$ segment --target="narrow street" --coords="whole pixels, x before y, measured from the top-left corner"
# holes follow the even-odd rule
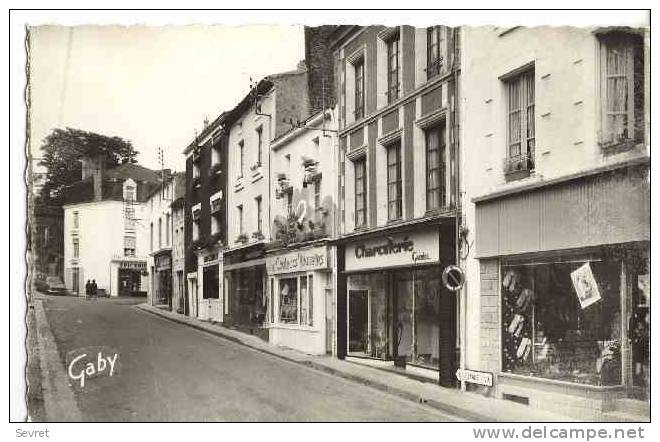
[[[77,404],[84,421],[436,421],[451,421],[452,417],[424,405],[419,405],[365,386],[270,356],[229,341],[149,314],[134,308],[144,299],[101,299],[93,301],[69,297],[43,297],[43,304],[64,368],[67,352],[86,346],[107,346],[118,351],[118,374],[110,378],[88,380],[84,389],[74,389]]]

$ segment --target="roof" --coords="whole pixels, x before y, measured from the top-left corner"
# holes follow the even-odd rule
[[[104,173],[104,180],[116,180],[123,181],[130,178],[137,182],[143,181],[152,182],[160,182],[160,173],[133,163],[126,163],[107,170]]]
[[[211,123],[189,144],[183,150],[183,155],[188,155],[197,144],[199,139],[204,138],[223,124],[231,124],[239,118],[252,103],[253,90],[252,88],[232,110],[223,112]],[[278,79],[289,76],[305,74],[308,70],[305,68],[295,68],[297,69],[274,74],[267,76],[260,80],[256,87],[257,94],[261,95],[267,93],[274,85],[273,80],[277,81]]]

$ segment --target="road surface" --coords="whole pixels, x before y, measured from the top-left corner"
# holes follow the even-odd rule
[[[145,299],[101,299],[93,301],[70,297],[44,296],[42,302],[64,370],[67,352],[89,346],[108,346],[118,352],[118,372],[111,377],[88,379],[84,388],[72,388],[82,419],[86,421],[399,421],[451,421],[453,417],[425,405],[412,402],[366,386],[265,354],[241,345],[153,315],[134,307]]]

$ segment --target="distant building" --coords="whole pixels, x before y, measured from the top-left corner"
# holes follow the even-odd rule
[[[148,228],[145,223],[147,197],[160,186],[160,178],[156,172],[135,164],[123,164],[106,170],[103,157],[83,158],[82,180],[68,187],[65,191],[63,240],[64,244],[64,279],[67,290],[84,297],[86,280],[95,280],[100,291],[112,296],[125,296],[146,294],[147,278]]]
[[[174,283],[173,262],[174,224],[171,205],[175,198],[176,192],[181,192],[180,186],[185,186],[185,181],[181,179],[182,174],[173,174],[168,168],[160,172],[162,179],[162,185],[155,189],[146,202],[148,233],[149,254],[147,260],[147,266],[149,274],[149,283],[147,293],[147,301],[153,305],[165,305],[172,310],[176,310],[173,298]]]
[[[173,200],[171,204],[172,226],[173,230],[172,237],[172,274],[173,278],[172,287],[172,310],[182,314],[188,314],[189,310],[189,304],[186,294],[185,255],[186,246],[185,237],[185,204],[186,182],[185,172],[175,174],[174,183]]]
[[[31,225],[32,229],[31,244],[32,258],[35,271],[46,276],[56,276],[61,278],[63,275],[63,265],[64,261],[63,250],[63,211],[60,207],[48,206],[36,202],[31,218]]]

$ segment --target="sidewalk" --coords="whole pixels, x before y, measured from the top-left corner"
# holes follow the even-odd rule
[[[224,327],[220,325],[185,316],[145,304],[135,306],[142,310],[185,325],[213,334],[273,356],[309,367],[381,390],[415,402],[419,402],[469,421],[482,422],[559,422],[574,421],[569,417],[555,414],[531,408],[527,406],[508,401],[485,397],[478,394],[440,387],[431,383],[418,381],[402,375],[327,356],[318,356],[308,355],[289,348],[274,346],[257,337]]]

